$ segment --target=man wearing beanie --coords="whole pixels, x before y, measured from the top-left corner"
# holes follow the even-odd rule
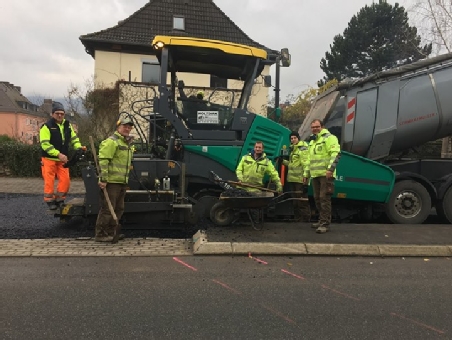
[[[64,167],[64,164],[68,162],[69,144],[75,149],[80,149],[82,146],[69,121],[64,119],[65,113],[63,105],[58,102],[53,102],[52,107],[52,118],[42,125],[40,132],[40,141],[42,157],[41,168],[44,181],[44,201],[47,203],[50,210],[56,210],[64,201],[69,190],[70,184],[69,169]],[[57,192],[54,192],[54,183],[56,177],[58,179]]]
[[[290,184],[290,191],[295,192],[292,197],[301,199],[304,186],[303,183],[303,173],[309,161],[309,154],[308,145],[305,141],[301,141],[298,132],[292,131],[290,135],[290,144],[291,142],[289,160],[284,160],[283,164],[288,166],[287,182]],[[311,212],[309,204],[309,201],[295,200],[293,201],[294,209],[294,216],[296,221],[306,222],[310,222]]]

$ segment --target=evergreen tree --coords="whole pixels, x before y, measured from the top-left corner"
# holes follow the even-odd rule
[[[333,43],[330,47],[331,52],[325,52],[325,58],[321,59],[320,66],[327,76],[318,82],[319,86],[332,79],[341,80],[348,77],[354,78],[367,76],[374,73],[410,63],[428,56],[433,48],[431,44],[420,46],[421,38],[417,33],[416,27],[411,27],[408,23],[408,15],[404,8],[397,3],[393,6],[380,0],[380,3],[366,6],[360,10],[358,14],[353,16],[343,34],[335,35]]]

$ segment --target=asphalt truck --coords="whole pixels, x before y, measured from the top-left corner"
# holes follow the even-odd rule
[[[299,130],[301,138],[309,138],[312,119],[321,119],[328,130],[339,138],[343,154],[355,155],[374,163],[387,166],[387,170],[395,175],[393,179],[388,179],[388,173],[381,171],[374,171],[371,166],[366,170],[359,168],[351,168],[347,161],[340,160],[337,172],[335,199],[335,212],[341,215],[360,214],[370,219],[383,212],[393,223],[415,224],[424,222],[434,207],[439,216],[446,222],[452,223],[452,159],[407,158],[407,151],[427,143],[452,135],[452,52],[382,72],[357,80],[345,80],[317,97],[311,109]],[[362,190],[363,185],[391,187],[389,194],[384,200],[375,197],[373,192]],[[350,194],[353,186],[363,195]]]

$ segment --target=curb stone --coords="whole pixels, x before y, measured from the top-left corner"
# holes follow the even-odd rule
[[[270,255],[312,255],[316,256],[320,255],[349,256],[406,257],[419,257],[423,256],[438,257],[452,257],[452,245],[440,246],[406,245],[401,245],[337,244],[307,243],[293,243],[249,242],[238,243],[236,242],[208,242],[207,232],[199,230],[193,237],[193,255],[245,255],[249,254]]]

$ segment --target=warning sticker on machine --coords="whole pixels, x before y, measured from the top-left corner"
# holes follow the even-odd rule
[[[202,124],[219,124],[219,122],[218,111],[197,111],[197,123]]]

